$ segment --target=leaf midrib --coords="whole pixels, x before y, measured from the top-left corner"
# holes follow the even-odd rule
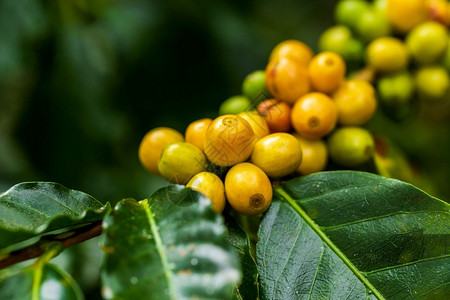
[[[172,278],[172,274],[170,270],[167,258],[164,252],[164,248],[161,237],[157,229],[157,225],[155,220],[153,216],[147,199],[144,199],[141,204],[144,209],[150,224],[150,228],[152,232],[153,236],[155,240],[156,248],[160,257],[164,273],[167,281],[168,287],[170,294],[170,299],[175,299],[176,295],[173,284]]]
[[[378,291],[362,274],[347,258],[332,242],[324,233],[306,213],[295,201],[289,194],[280,187],[276,189],[276,192],[286,200],[300,215],[305,221],[319,236],[330,248],[348,267],[363,283],[366,287],[372,291],[375,296],[379,299],[384,299],[382,295]]]

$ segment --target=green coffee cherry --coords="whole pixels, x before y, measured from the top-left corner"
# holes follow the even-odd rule
[[[416,84],[419,95],[422,99],[432,101],[437,101],[442,99],[446,94],[449,88],[450,84],[450,80],[449,75],[444,67],[438,66],[431,66],[427,67],[424,67],[418,70],[416,74],[415,79]]]
[[[203,152],[193,145],[186,142],[176,142],[166,146],[161,155],[158,165],[158,169],[161,175],[167,180],[172,183],[181,184],[186,184],[191,177],[201,172],[206,171],[207,165],[207,161]]]
[[[409,102],[412,98],[414,94],[415,88],[414,84],[414,80],[412,76],[409,72],[405,71],[395,73],[391,74],[382,76],[378,79],[377,85],[377,89],[379,96],[380,101],[388,106],[397,107],[405,104]]]
[[[265,80],[266,78],[264,70],[258,70],[253,72],[246,76],[243,82],[242,88],[242,92],[244,96],[251,100],[252,102],[256,100],[263,100],[267,97],[268,93],[266,86]],[[260,101],[255,101],[258,102]]]
[[[328,140],[328,148],[331,159],[338,164],[347,167],[355,167],[362,164],[367,161],[373,156],[375,148],[373,137],[367,130],[360,127],[341,127],[332,133]]]
[[[241,112],[249,110],[251,105],[250,101],[247,97],[239,95],[240,96],[234,96],[229,98],[223,102],[219,108],[219,115],[232,114],[237,114]]]
[[[365,11],[369,9],[369,3],[363,0],[342,0],[338,2],[338,3],[335,9],[335,18],[338,24],[346,25],[354,30],[357,26],[358,16],[362,15]]]
[[[377,11],[374,9],[364,11],[359,17],[358,16],[356,29],[359,35],[362,39],[366,41],[370,41],[380,37],[390,35],[391,31],[391,27],[387,16],[384,12]]]
[[[327,30],[320,36],[319,43],[319,47],[320,51],[329,51],[334,52],[340,55],[347,61],[358,61],[362,59],[364,51],[364,47],[361,41],[353,38],[352,34],[349,28],[341,25],[332,27]]]
[[[448,34],[445,26],[437,22],[426,22],[419,25],[412,30],[408,35],[406,39],[407,48],[416,62],[423,64],[433,63],[440,59],[446,50],[448,42]]]

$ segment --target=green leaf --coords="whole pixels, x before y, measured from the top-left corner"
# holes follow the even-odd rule
[[[276,190],[274,201],[262,220],[257,247],[257,256],[262,299],[365,299],[369,298],[392,299],[444,299],[450,295],[450,205],[406,183],[363,172],[340,171],[336,172],[324,172],[289,181]]]
[[[104,206],[98,201],[92,197],[82,192],[68,189],[61,185],[56,183],[36,182],[30,182],[16,185],[4,193],[0,195],[0,249],[10,245],[50,231],[67,227],[101,220],[110,209],[108,203]]]
[[[235,295],[236,299],[259,299],[258,275],[257,266],[254,258],[251,252],[251,243],[247,234],[231,216],[227,221],[228,235],[228,241],[236,250],[241,262],[243,276],[241,284],[235,288]]]
[[[84,297],[79,287],[70,275],[60,269],[55,265],[46,263],[42,264],[37,263],[19,270],[7,269],[0,274],[0,299],[17,300],[38,300],[43,299],[74,300],[82,300]]]
[[[124,199],[118,203],[113,211],[104,221],[105,241],[103,247],[105,254],[104,267],[102,272],[103,296],[107,299],[143,299],[190,299],[194,298],[209,299],[231,299],[234,286],[240,281],[239,261],[234,249],[228,244],[226,228],[223,223],[223,218],[212,210],[210,200],[198,193],[176,184],[156,191],[149,199],[139,203],[131,199]]]

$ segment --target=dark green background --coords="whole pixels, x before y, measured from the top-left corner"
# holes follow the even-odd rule
[[[287,1],[280,3],[273,1],[161,1],[134,0],[122,1],[90,0],[61,0],[57,1],[18,0],[14,1],[0,1],[0,191],[18,182],[34,180],[54,181],[87,192],[102,201],[116,201],[124,197],[144,198],[158,186],[164,185],[165,181],[148,174],[140,165],[137,158],[138,145],[144,134],[154,127],[169,126],[183,132],[190,122],[203,117],[215,117],[221,102],[232,95],[240,94],[242,80],[251,71],[264,68],[271,49],[280,41],[292,38],[301,39],[315,49],[320,33],[333,23],[332,12],[335,1]]]

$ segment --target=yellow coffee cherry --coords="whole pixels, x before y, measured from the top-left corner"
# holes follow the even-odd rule
[[[193,145],[185,142],[176,142],[166,146],[161,155],[158,165],[158,169],[161,175],[169,182],[179,184],[186,184],[191,177],[201,172],[206,171],[207,165],[207,161],[203,152]]]
[[[213,173],[207,172],[200,172],[190,179],[186,186],[202,194],[211,200],[213,209],[219,214],[223,212],[226,203],[224,185],[222,181],[218,176]]]
[[[400,40],[396,38],[392,37],[382,37],[372,41],[366,48],[366,60],[368,65],[378,72],[393,72],[400,71],[406,68],[409,62],[409,53],[405,44]]]
[[[204,118],[193,122],[187,127],[185,134],[185,141],[192,144],[198,148],[203,151],[204,149],[204,142],[206,131],[208,127],[211,123],[212,119],[208,118]]]
[[[345,81],[333,95],[333,100],[334,100],[338,110],[338,123],[345,125],[361,125],[367,122],[374,114],[377,106],[377,101],[375,95],[375,91],[372,85],[365,80],[357,79],[352,79]]]
[[[259,140],[270,133],[268,125],[266,121],[263,116],[261,116],[258,112],[254,111],[251,111],[247,112],[243,112],[237,115],[239,116],[246,120],[251,126],[254,132],[255,136],[255,141]]]
[[[326,167],[328,159],[328,153],[326,143],[321,139],[309,139],[302,137],[298,134],[294,134],[301,146],[302,152],[302,160],[300,165],[297,169],[297,172],[302,175],[307,175],[324,170]]]
[[[293,135],[286,133],[273,133],[275,134],[270,134],[256,142],[251,158],[252,163],[260,168],[270,177],[274,178],[286,176],[294,172],[300,165],[302,158],[302,150],[298,141]]]
[[[164,127],[160,127],[151,130],[145,135],[140,144],[138,152],[140,162],[148,171],[156,175],[160,175],[158,168],[158,162],[162,152],[165,146],[172,143],[176,142],[180,142],[184,140],[182,134],[175,130],[170,128]]]
[[[204,144],[204,151],[208,159],[213,163],[219,166],[231,166],[248,159],[251,154],[255,140],[255,135],[251,126],[245,119],[236,115],[224,115],[217,118],[211,123],[206,132]]]
[[[225,191],[227,199],[231,206],[238,212],[245,215],[255,215],[265,212],[270,205],[272,200],[272,186],[270,181],[266,174],[258,167],[250,163],[239,163],[231,168],[228,172],[225,179]]]

